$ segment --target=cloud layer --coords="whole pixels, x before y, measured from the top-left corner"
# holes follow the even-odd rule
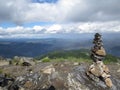
[[[85,33],[104,32],[120,32],[120,4],[119,6],[120,0],[53,0],[56,2],[52,3],[43,2],[45,3],[32,2],[36,0],[1,0],[0,3],[0,23],[8,22],[16,24],[16,26],[15,27],[11,27],[3,28],[1,25],[0,30],[0,38],[5,38],[12,37],[10,38],[23,37],[33,37],[44,37],[44,35],[46,35],[56,33]],[[46,26],[42,26],[36,25],[32,27],[23,27],[22,25],[26,24],[27,23],[31,23],[33,22],[53,22],[56,24]],[[43,1],[45,0],[41,0]]]
[[[54,22],[75,22],[98,21],[119,21],[120,19],[120,4],[119,6],[120,0],[59,0],[55,3],[32,3],[32,0],[1,0],[0,3],[0,22],[9,21],[9,22],[13,22],[17,24],[21,24],[27,22],[39,21]]]
[[[73,34],[78,33],[76,34],[81,33],[91,33],[102,32],[100,33],[106,32],[110,32],[108,33],[113,32],[111,33],[116,32],[118,32],[116,33],[120,32],[120,24],[119,24],[120,22],[96,22],[90,23],[92,22],[89,22],[85,23],[79,23],[63,24],[55,24],[48,26],[34,26],[30,28],[31,27],[24,27],[20,26],[5,28],[0,27],[0,38],[42,38],[50,35],[61,34],[71,34],[71,33]]]

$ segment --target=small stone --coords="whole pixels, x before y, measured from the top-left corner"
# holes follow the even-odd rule
[[[105,73],[109,73],[110,72],[109,68],[105,65],[103,65],[103,70]]]
[[[59,73],[57,72],[55,72],[51,74],[51,79],[54,79],[59,77]]]
[[[102,56],[106,56],[106,53],[104,48],[102,47],[94,53],[97,53],[95,54]]]
[[[109,78],[111,75],[108,74],[104,72],[104,74],[103,72],[101,76],[104,78]]]
[[[54,69],[53,65],[50,65],[46,67],[41,70],[44,74],[50,74],[54,72],[55,72],[55,67]]]
[[[117,72],[120,73],[120,69],[118,69]]]
[[[23,61],[22,66],[33,66],[28,62],[24,62]]]
[[[27,81],[24,85],[24,87],[28,88],[32,87],[33,83],[31,81]]]
[[[46,69],[42,72],[45,74],[50,74],[56,70],[53,68],[48,68],[50,69]]]
[[[25,89],[21,87],[19,90],[25,90]]]
[[[115,63],[119,66],[120,64],[120,63]]]
[[[99,77],[100,76],[102,72],[101,73],[101,68],[97,65],[99,64],[94,63],[89,67],[89,71],[94,75]]]
[[[61,67],[64,67],[63,63],[62,65],[61,63]]]
[[[78,62],[74,62],[73,66],[74,65],[76,66],[80,64]]]
[[[106,85],[111,88],[112,86],[112,82],[110,78],[106,78],[105,81]]]

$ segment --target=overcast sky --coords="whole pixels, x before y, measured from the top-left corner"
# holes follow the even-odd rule
[[[0,0],[0,38],[3,38],[8,35],[12,37],[23,36],[29,35],[30,36],[35,36],[35,34],[64,33],[84,33],[103,32],[120,32],[120,0]]]

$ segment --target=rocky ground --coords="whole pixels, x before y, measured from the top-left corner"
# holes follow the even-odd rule
[[[112,88],[108,88],[103,81],[98,80],[96,81],[91,80],[89,77],[87,77],[85,72],[89,66],[89,64],[88,63],[84,63],[70,62],[66,61],[64,62],[50,62],[46,63],[40,62],[34,65],[30,66],[12,65],[1,65],[0,68],[1,72],[0,77],[0,90],[120,90],[120,65],[118,62],[116,65],[116,63],[108,65],[109,68],[111,72],[111,78],[113,83],[113,87]]]

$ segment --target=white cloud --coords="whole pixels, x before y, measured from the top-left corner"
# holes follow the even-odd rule
[[[63,30],[61,25],[55,24],[51,26],[47,28],[48,29],[44,32],[47,33],[61,33],[62,31]]]
[[[102,21],[119,21],[120,19],[120,4],[119,6],[120,0],[84,0],[58,0],[58,2],[56,3],[50,3],[52,4],[46,3],[32,3],[31,0],[1,0],[0,3],[0,22],[9,21],[9,22],[13,22],[17,24],[21,24],[27,22],[41,21],[54,22],[86,22],[93,21],[91,22]]]
[[[19,26],[14,27],[10,27],[6,28],[0,27],[0,38],[10,37],[14,38],[19,37],[43,37],[47,34],[60,33],[85,33],[104,32],[120,32],[120,4],[119,6],[120,0],[58,0],[58,2],[56,3],[32,3],[31,0],[1,0],[0,3],[0,23],[7,22],[14,23]],[[23,27],[22,24],[27,23],[29,22],[55,22],[55,24],[46,26],[40,26],[36,25],[32,27]]]
[[[37,25],[33,27],[33,30],[35,30],[35,32],[38,32],[42,30],[43,29],[45,28],[41,26],[37,26]]]
[[[92,33],[101,32],[99,33],[103,32],[107,33],[114,32],[118,32],[119,34],[120,30],[120,24],[119,24],[120,22],[96,22],[90,23],[92,22],[88,22],[86,23],[79,23],[63,24],[55,24],[47,26],[34,26],[30,28],[31,27],[24,27],[20,26],[5,28],[0,27],[0,38],[37,38],[46,37],[46,35],[55,34],[62,33],[60,34],[67,33]]]

